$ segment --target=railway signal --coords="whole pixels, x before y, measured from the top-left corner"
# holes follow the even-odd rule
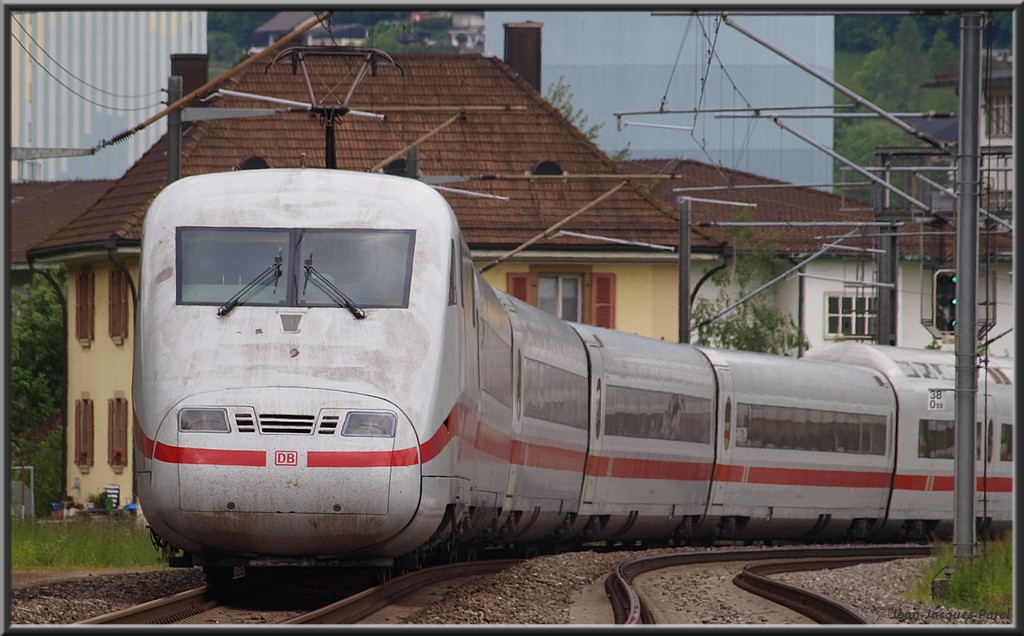
[[[939,270],[935,272],[934,283],[934,322],[936,329],[942,332],[952,333],[955,329],[956,322],[957,296],[957,276],[955,270]]]

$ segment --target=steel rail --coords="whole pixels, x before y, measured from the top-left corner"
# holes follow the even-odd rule
[[[858,559],[862,562],[866,561],[931,556],[930,546],[856,546],[839,548],[831,547],[785,547],[766,549],[719,550],[704,552],[688,552],[639,558],[623,562],[606,578],[605,587],[609,597],[616,624],[637,624],[650,623],[651,617],[632,581],[641,574],[663,568],[735,561],[815,559],[820,562],[826,559],[844,559],[849,560]]]
[[[501,560],[487,560],[443,565],[411,572],[327,606],[282,622],[281,624],[354,624],[402,598],[428,585],[463,576],[475,576],[489,574],[501,571],[521,561],[521,559],[503,559]]]

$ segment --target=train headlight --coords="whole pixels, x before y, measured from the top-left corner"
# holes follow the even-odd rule
[[[348,412],[342,430],[342,436],[355,437],[394,437],[396,428],[396,418],[394,414],[386,412]]]
[[[186,408],[179,411],[179,430],[195,432],[229,432],[227,412],[223,409],[195,408]]]

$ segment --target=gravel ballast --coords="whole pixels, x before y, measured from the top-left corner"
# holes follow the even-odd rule
[[[579,617],[580,600],[587,594],[596,595],[595,589],[622,559],[672,552],[669,548],[643,551],[598,553],[578,552],[539,557],[496,574],[477,579],[448,592],[439,601],[411,613],[402,620],[407,624],[490,624],[519,625],[537,624],[606,623],[604,618]],[[203,585],[205,580],[199,568],[188,570],[169,570],[88,576],[18,587],[17,576],[10,594],[11,624],[68,624]],[[776,575],[782,580],[852,605],[878,623],[947,625],[974,624],[1011,624],[1010,618],[990,612],[983,614],[903,599],[906,592],[922,574],[928,559],[901,559],[896,561],[813,572],[792,573]],[[764,617],[745,602],[685,594],[690,586],[677,583],[661,593],[659,602],[684,603],[694,616],[708,616],[701,622],[729,624],[763,624]]]

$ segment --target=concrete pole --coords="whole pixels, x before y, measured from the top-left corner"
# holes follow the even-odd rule
[[[167,145],[167,183],[170,184],[179,179],[181,175],[181,157],[182,123],[181,109],[175,109],[168,114]],[[182,76],[168,76],[168,103],[174,103],[181,99],[183,88],[183,81]]]
[[[961,18],[961,65],[960,74],[959,175],[958,243],[956,269],[958,279],[955,333],[955,387],[956,430],[954,478],[954,562],[962,562],[975,557],[975,422],[977,387],[976,317],[979,186],[979,132],[982,17],[980,13],[964,13]]]
[[[679,299],[678,303],[679,337],[679,344],[690,344],[690,201],[682,196],[679,200],[679,217],[678,275]]]

